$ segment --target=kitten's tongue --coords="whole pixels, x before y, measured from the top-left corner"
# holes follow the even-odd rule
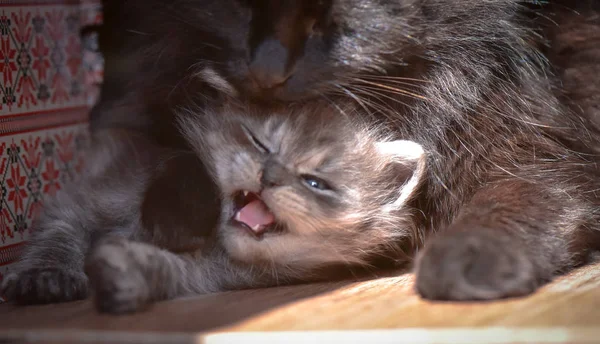
[[[236,216],[236,220],[247,225],[249,227],[255,232],[259,233],[276,220],[273,215],[265,204],[265,203],[258,199],[252,201],[245,206],[240,210]]]

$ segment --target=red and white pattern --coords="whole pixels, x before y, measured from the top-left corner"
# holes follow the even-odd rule
[[[40,212],[44,195],[51,195],[76,178],[83,166],[83,149],[88,138],[88,118],[90,108],[98,98],[99,86],[102,79],[102,60],[95,47],[95,36],[80,37],[80,30],[84,26],[102,23],[100,0],[49,0],[27,1],[0,1],[0,280],[10,269],[32,231],[32,222]]]
[[[26,2],[9,5],[0,4],[0,116],[7,114],[17,114],[88,105],[87,93],[95,91],[85,87],[86,80],[93,82],[95,71],[84,67],[84,60],[89,61],[82,46],[80,35],[80,27],[98,22],[102,17],[97,14],[100,6],[96,3],[78,4],[64,4],[64,1],[55,1],[45,5],[30,5]]]

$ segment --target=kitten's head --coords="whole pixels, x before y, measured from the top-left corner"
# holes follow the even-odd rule
[[[262,115],[248,111],[229,108],[222,112],[196,118],[190,117],[181,121],[182,131],[208,165],[222,193],[222,217],[219,232],[226,249],[231,256],[243,262],[287,267],[291,270],[301,271],[328,264],[361,264],[372,255],[394,246],[401,240],[412,236],[410,210],[406,205],[422,177],[424,166],[424,154],[420,145],[409,141],[390,141],[378,130],[352,120],[330,109],[304,109],[300,112],[286,110],[286,114]]]

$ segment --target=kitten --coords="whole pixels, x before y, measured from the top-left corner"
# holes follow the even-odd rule
[[[378,126],[368,126],[357,119],[348,118],[329,108],[303,108],[301,113],[287,111],[263,116],[259,111],[226,107],[220,111],[200,116],[187,114],[180,120],[182,132],[206,164],[219,189],[222,208],[218,225],[214,234],[195,248],[179,254],[152,244],[157,241],[143,236],[140,221],[141,198],[148,182],[149,167],[143,158],[129,164],[140,166],[140,173],[107,178],[102,184],[106,188],[100,193],[81,194],[95,189],[90,184],[98,182],[91,173],[79,189],[61,193],[58,205],[50,204],[40,225],[45,228],[33,241],[23,263],[39,264],[39,245],[50,244],[77,251],[78,266],[62,264],[73,272],[72,282],[83,281],[81,264],[90,245],[84,243],[84,235],[98,237],[87,259],[86,269],[98,309],[105,312],[120,313],[139,310],[151,302],[183,295],[331,278],[331,268],[342,265],[347,268],[366,266],[379,257],[406,259],[401,244],[416,237],[412,223],[413,209],[405,206],[416,190],[425,171],[425,155],[420,145],[409,141],[391,141]],[[28,285],[9,276],[5,285],[8,295],[18,300]],[[61,227],[49,220],[67,212],[74,213],[72,219],[61,215]],[[59,285],[49,285],[48,301],[53,301]],[[127,154],[123,145],[114,151],[118,154]],[[74,285],[76,293],[85,290],[84,286]],[[80,207],[94,207],[86,211]]]
[[[418,253],[416,288],[424,298],[458,300],[491,299],[528,294],[553,277],[586,262],[587,255],[600,246],[597,155],[599,133],[584,116],[565,108],[553,93],[556,82],[539,50],[538,22],[534,19],[539,2],[526,3],[514,0],[477,1],[429,0],[338,0],[332,1],[252,0],[107,1],[107,21],[113,24],[101,34],[103,49],[109,55],[101,104],[94,110],[93,131],[125,127],[163,150],[189,152],[164,161],[160,169],[153,170],[142,203],[141,215],[147,237],[167,237],[175,244],[179,235],[200,241],[211,235],[210,231],[197,229],[186,213],[207,214],[206,222],[217,222],[218,198],[204,164],[190,159],[193,149],[177,129],[179,109],[202,107],[209,114],[224,96],[268,109],[283,103],[300,107],[318,100],[330,102],[334,107],[354,103],[365,117],[375,117],[395,128],[394,136],[417,142],[428,152],[426,176],[410,206],[420,210],[413,218],[419,236],[411,246]],[[23,295],[22,299],[31,303],[40,302],[41,281]],[[185,187],[191,183],[198,192],[198,203],[186,202],[194,194]],[[34,282],[46,270],[32,274]],[[29,281],[25,272],[18,279]],[[188,248],[165,246],[180,251]]]

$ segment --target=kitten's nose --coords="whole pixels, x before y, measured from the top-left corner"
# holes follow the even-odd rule
[[[265,163],[260,179],[261,183],[263,187],[273,187],[280,186],[284,185],[286,181],[289,177],[289,173],[285,167],[279,162],[274,159],[270,158]]]
[[[274,39],[265,39],[256,49],[252,60],[249,66],[249,70],[252,78],[262,89],[269,89],[275,87],[284,83],[289,77],[289,75],[286,70],[286,67],[289,56],[289,50],[281,44],[280,40]]]

